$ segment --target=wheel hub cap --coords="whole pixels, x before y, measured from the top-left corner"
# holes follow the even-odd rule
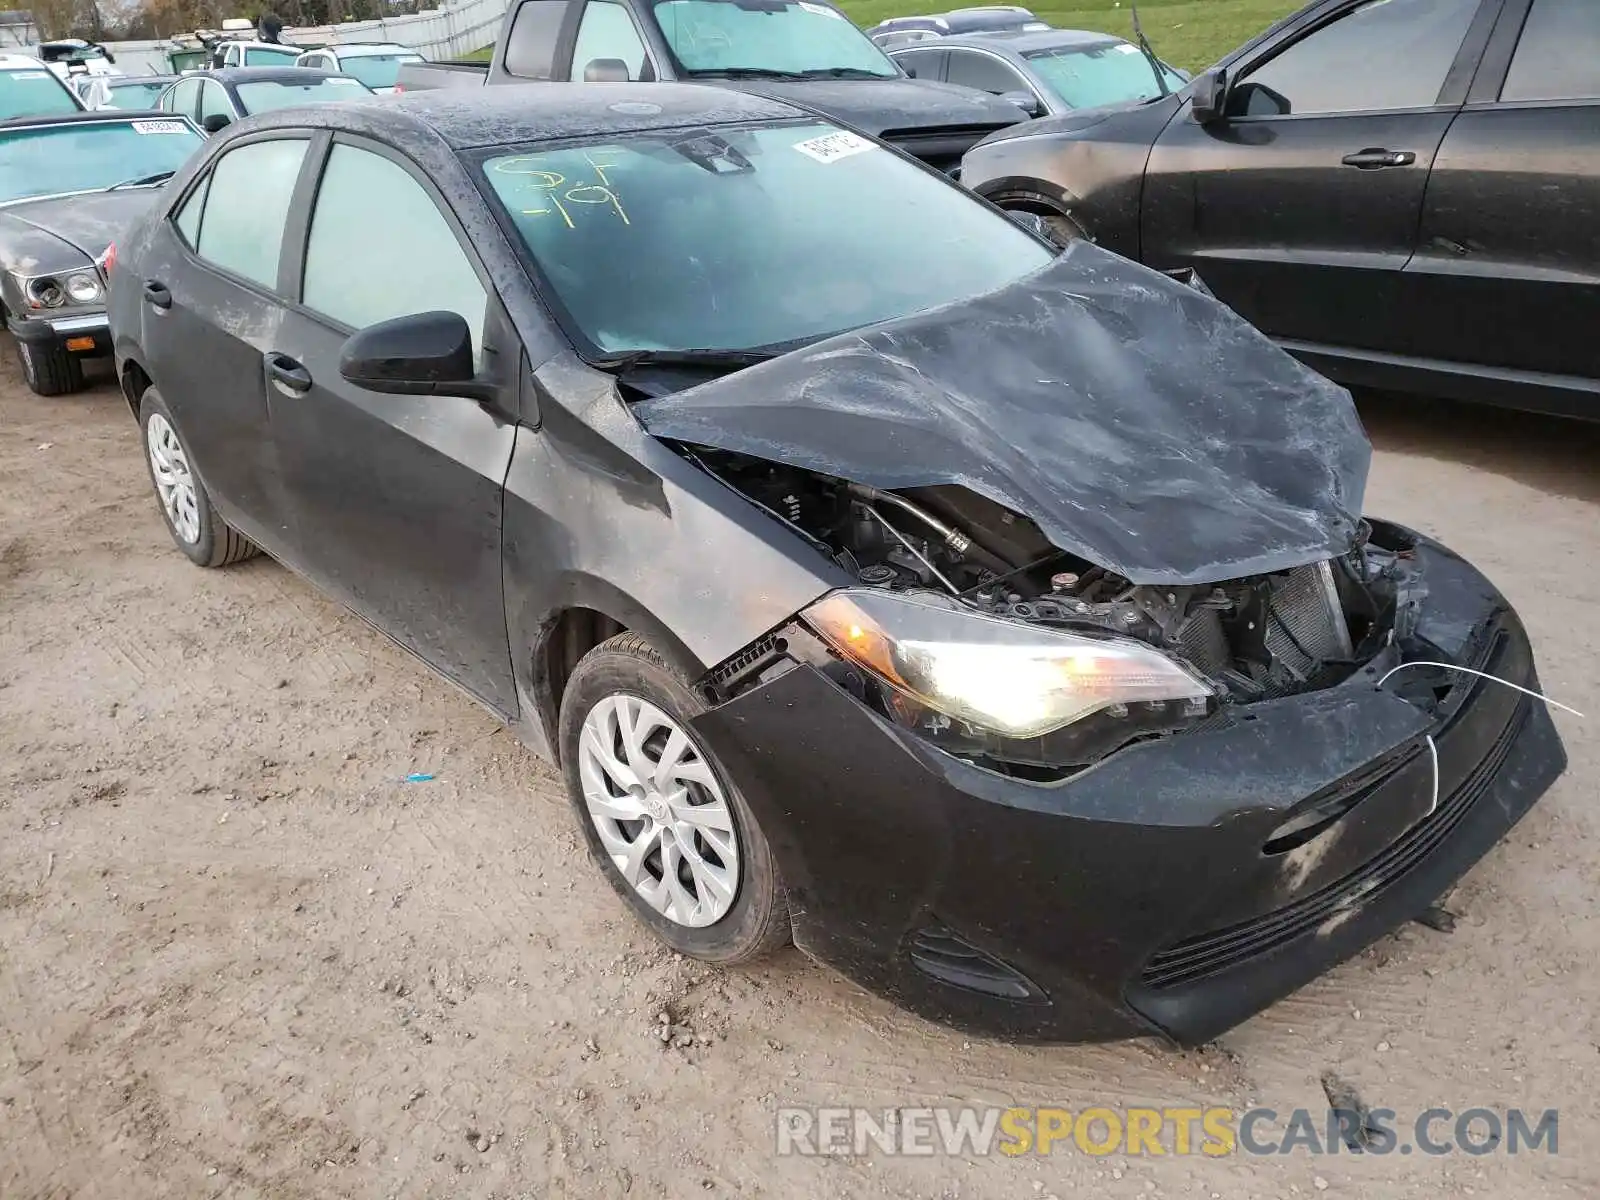
[[[676,924],[703,928],[723,918],[734,903],[740,882],[740,848],[724,789],[694,741],[675,720],[649,702],[635,696],[613,695],[598,702],[586,717],[579,737],[578,768],[586,808],[604,849],[623,879],[655,910]]]
[[[173,427],[163,415],[154,412],[146,424],[147,448],[152,474],[159,498],[175,533],[186,544],[195,544],[200,536],[200,527],[196,485],[186,455]]]

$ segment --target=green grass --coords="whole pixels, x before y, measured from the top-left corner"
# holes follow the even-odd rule
[[[1192,70],[1203,69],[1266,27],[1269,23],[1303,6],[1304,0],[1141,0],[1139,12],[1144,31],[1158,54],[1167,62]],[[1008,0],[1025,6],[1054,27],[1102,31],[1132,38],[1131,10],[1126,0],[1118,8],[1116,0],[1037,0]],[[837,0],[845,12],[864,28],[888,17],[960,7],[966,0],[919,4],[905,0]],[[976,4],[992,0],[969,0]]]
[[[1158,54],[1169,63],[1192,70],[1204,69],[1274,21],[1302,6],[1303,0],[1142,0],[1139,14],[1146,34]],[[1026,6],[1054,27],[1102,31],[1132,38],[1130,6],[1115,0],[1069,0],[1060,6],[1052,0],[1041,0]],[[929,0],[921,5],[911,0],[839,0],[842,9],[864,28],[892,16],[941,11],[960,6],[969,0]],[[490,61],[493,46],[464,55],[464,61]]]

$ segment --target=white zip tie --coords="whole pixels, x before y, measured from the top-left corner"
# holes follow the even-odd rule
[[[1541,693],[1488,673],[1447,663],[1424,661],[1414,661],[1400,664],[1386,672],[1375,685],[1379,689],[1393,674],[1410,667],[1431,667],[1468,674],[1499,683],[1523,694],[1540,699],[1550,705],[1568,712],[1577,717],[1583,718],[1584,714]]]

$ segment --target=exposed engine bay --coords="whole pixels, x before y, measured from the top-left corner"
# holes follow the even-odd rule
[[[1406,540],[1395,531],[1362,523],[1354,546],[1344,555],[1289,570],[1192,586],[1139,584],[1053,547],[1033,521],[966,489],[952,485],[887,491],[727,451],[684,448],[696,463],[794,530],[866,587],[935,594],[994,617],[1076,631],[1098,631],[1147,643],[1178,659],[1212,684],[1217,698],[1207,711],[1328,687],[1346,678],[1386,646],[1409,635],[1425,589]],[[1076,746],[1005,747],[1006,761],[1062,764],[1062,753],[1081,764],[1136,739],[1191,724],[1199,713],[1189,711],[1110,712],[1110,718],[1070,732]],[[997,747],[972,751],[993,758]]]

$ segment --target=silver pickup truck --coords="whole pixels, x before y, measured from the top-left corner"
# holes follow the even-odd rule
[[[835,6],[819,0],[513,0],[489,63],[448,62],[407,64],[400,69],[399,91],[561,81],[690,81],[716,84],[805,105],[881,138],[940,169],[954,174],[965,151],[991,132],[1028,119],[1021,103],[973,89],[909,78]]]

